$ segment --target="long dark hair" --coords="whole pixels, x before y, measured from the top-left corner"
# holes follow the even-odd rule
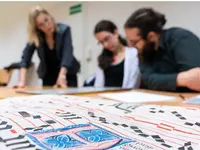
[[[113,57],[113,53],[109,51],[110,50],[104,48],[98,58],[98,64],[100,68],[104,70],[112,64]],[[94,30],[94,34],[96,34],[100,32],[106,31],[112,33],[114,33],[117,28],[115,24],[112,22],[108,20],[101,20],[101,21],[97,23]],[[127,42],[126,39],[122,38],[119,34],[119,41],[122,45],[127,46]]]
[[[135,27],[140,29],[140,34],[144,40],[146,40],[148,33],[152,31],[159,33],[163,31],[163,26],[165,25],[166,21],[165,15],[162,14],[156,11],[151,8],[143,8],[136,10],[127,20],[124,26],[126,28],[133,28]]]

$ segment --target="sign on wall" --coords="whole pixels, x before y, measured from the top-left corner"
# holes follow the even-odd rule
[[[71,15],[72,15],[82,12],[82,4],[78,4],[74,5],[70,7],[70,12],[69,10],[70,14]]]

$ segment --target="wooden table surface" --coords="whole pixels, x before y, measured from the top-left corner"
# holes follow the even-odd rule
[[[200,93],[179,93],[165,92],[155,91],[145,90],[137,89],[132,91],[138,91],[150,93],[166,95],[170,96],[174,96],[176,97],[176,101],[171,102],[173,101],[154,102],[146,103],[149,104],[165,105],[176,106],[190,106],[199,107],[200,109],[200,105],[193,105],[183,104],[183,101],[187,99],[195,96],[200,95]],[[28,96],[28,94],[25,94],[16,92],[16,89],[5,87],[0,87],[0,99],[9,98],[7,97],[22,96]],[[98,93],[86,93],[84,94],[71,94],[74,95],[88,97],[90,97],[99,98]],[[28,87],[30,88],[25,88],[28,89],[36,90],[43,89],[48,89],[51,87]],[[113,93],[115,92],[114,90]],[[118,90],[117,92],[119,92]],[[104,93],[106,93],[105,91]],[[184,100],[183,98],[184,96]],[[109,92],[110,94],[110,91]]]

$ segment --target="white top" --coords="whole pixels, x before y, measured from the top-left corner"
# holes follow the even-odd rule
[[[125,52],[124,69],[124,74],[122,88],[138,88],[140,86],[141,78],[139,67],[139,62],[137,49],[135,48],[133,48],[125,47]],[[95,77],[95,81],[94,86],[97,87],[104,87],[105,83],[105,79],[103,70],[99,67],[97,67]]]

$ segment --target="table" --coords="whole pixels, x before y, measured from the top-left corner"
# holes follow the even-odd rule
[[[16,92],[16,89],[14,89],[10,87],[0,87],[0,99],[9,98],[7,97],[21,96],[25,96],[25,94],[19,93]],[[43,87],[29,87],[29,89],[43,89]]]
[[[171,96],[173,96],[177,97],[176,101],[171,102],[167,101],[161,102],[150,102],[146,104],[150,104],[163,105],[176,106],[191,106],[200,107],[200,105],[183,104],[184,99],[182,98],[181,97],[181,96],[185,98],[186,99],[199,95],[199,93],[180,93],[166,92],[154,91],[148,90],[147,90],[138,89],[133,91],[137,91],[145,92],[149,93],[160,94]],[[6,87],[0,87],[0,99],[9,98],[7,97],[22,96],[29,96],[28,94],[18,93],[17,94],[16,89],[14,89]],[[75,95],[79,96],[90,97],[99,98],[98,93],[87,93],[85,94],[72,94]],[[37,89],[48,89],[52,87],[28,87],[28,89],[36,90]],[[119,92],[118,90],[117,92]],[[110,94],[110,91],[109,92]]]

